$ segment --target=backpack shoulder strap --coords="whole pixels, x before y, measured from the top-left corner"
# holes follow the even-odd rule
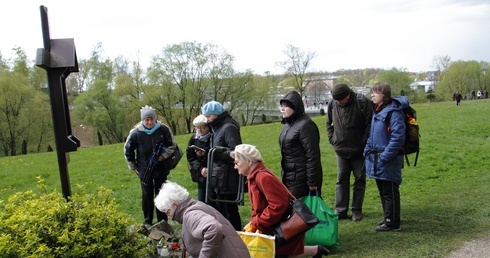
[[[392,109],[391,111],[389,111],[386,117],[386,120],[385,120],[389,125],[389,121],[390,122],[393,111]]]
[[[366,99],[367,98],[363,97],[365,96],[359,93],[356,93],[357,104],[362,113],[364,114],[364,110]]]

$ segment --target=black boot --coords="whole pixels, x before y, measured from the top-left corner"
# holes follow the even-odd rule
[[[319,245],[318,246],[318,250],[317,254],[312,257],[315,258],[321,258],[323,256],[327,256],[329,255],[329,251],[325,246]]]

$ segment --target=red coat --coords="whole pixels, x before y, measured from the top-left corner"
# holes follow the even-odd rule
[[[252,211],[250,223],[252,227],[250,231],[254,232],[258,229],[265,234],[274,235],[272,230],[281,220],[289,207],[288,190],[279,179],[261,162],[252,170],[247,177],[249,199],[250,199]],[[304,234],[303,234],[281,246],[276,246],[276,254],[293,255],[298,255],[304,253]]]

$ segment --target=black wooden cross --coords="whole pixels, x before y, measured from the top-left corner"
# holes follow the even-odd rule
[[[36,58],[36,65],[46,70],[48,87],[49,91],[57,155],[63,195],[67,201],[71,193],[67,165],[69,161],[69,152],[76,151],[80,145],[80,141],[72,134],[70,115],[65,80],[71,72],[79,72],[75,47],[73,39],[51,39],[49,29],[47,8],[41,5],[40,8],[44,48],[37,49]]]

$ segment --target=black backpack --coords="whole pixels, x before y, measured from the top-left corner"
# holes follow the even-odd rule
[[[410,163],[407,155],[410,154],[416,153],[415,161],[414,162],[414,166],[416,166],[419,154],[420,148],[420,141],[419,126],[417,123],[416,110],[409,106],[402,110],[405,118],[406,131],[405,132],[405,142],[401,150],[400,149],[400,154],[404,154],[406,162],[410,167]],[[389,124],[393,110],[387,116],[386,120]]]

